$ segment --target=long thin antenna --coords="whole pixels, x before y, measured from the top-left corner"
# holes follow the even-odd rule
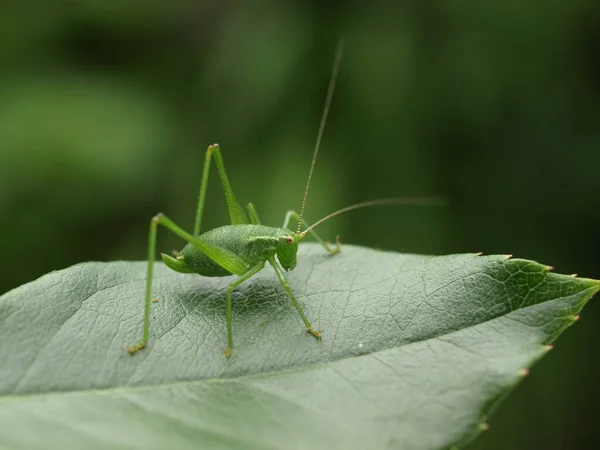
[[[302,220],[307,198],[309,188],[317,156],[330,107],[333,95],[344,48],[344,41],[342,38],[339,42],[337,47],[333,66],[324,108],[318,132],[309,173],[299,216],[297,230],[298,234],[301,230]]]
[[[299,234],[301,238],[303,237],[310,231],[327,220],[333,217],[348,211],[365,207],[396,204],[401,205],[439,206],[443,206],[446,202],[443,198],[435,197],[400,197],[396,198],[392,198],[372,200],[359,203],[345,207],[326,216],[315,223]]]

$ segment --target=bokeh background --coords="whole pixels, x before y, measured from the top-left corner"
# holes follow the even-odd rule
[[[204,151],[213,141],[221,144],[230,179],[241,203],[254,202],[264,223],[280,225],[287,208],[299,208],[338,37],[346,37],[346,51],[308,202],[309,222],[350,203],[389,196],[444,196],[450,203],[444,208],[388,207],[351,212],[322,226],[322,234],[332,237],[339,232],[344,242],[406,252],[441,254],[460,252],[509,253],[555,266],[558,272],[600,278],[600,3],[596,0],[537,0],[343,3],[272,1],[135,0],[50,2],[41,0],[5,0],[0,9],[0,294],[53,270],[88,260],[145,259],[148,221],[159,210],[191,230]],[[490,419],[491,428],[474,444],[473,449],[592,448],[597,439],[599,358],[597,349],[600,308],[595,300],[584,310],[581,320],[561,337],[556,346]],[[214,170],[203,226],[214,227],[228,222],[224,198]],[[177,238],[161,231],[159,247],[167,251],[183,245]]]

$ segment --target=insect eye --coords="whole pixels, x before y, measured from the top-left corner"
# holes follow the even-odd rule
[[[290,236],[286,236],[285,239],[286,243],[291,245],[293,242],[294,241],[292,237]]]

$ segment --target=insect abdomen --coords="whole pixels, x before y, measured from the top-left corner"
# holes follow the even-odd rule
[[[279,235],[285,234],[283,229],[258,225],[226,225],[206,232],[200,235],[198,239],[213,245],[230,251],[244,260],[249,267],[253,267],[275,255]],[[229,271],[223,268],[191,243],[184,247],[181,253],[187,266],[196,273],[204,276],[219,277],[231,275]]]

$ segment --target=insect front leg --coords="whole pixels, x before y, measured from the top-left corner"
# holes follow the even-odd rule
[[[319,339],[322,337],[320,331],[315,331],[305,315],[301,307],[297,301],[286,279],[282,270],[277,263],[274,258],[267,259],[275,271],[278,277],[281,284],[284,288],[298,312],[308,331],[314,336]]]
[[[312,230],[309,230],[308,233],[315,238],[315,240],[319,243],[324,247],[326,251],[333,255],[340,251],[341,247],[339,236],[340,235],[336,236],[336,243],[335,247],[331,247],[330,243],[322,239],[317,233]],[[289,210],[286,214],[282,228],[289,228],[289,222],[293,219],[297,221],[299,220],[299,214],[293,210]],[[310,226],[303,218],[301,221],[302,225],[307,228]]]

